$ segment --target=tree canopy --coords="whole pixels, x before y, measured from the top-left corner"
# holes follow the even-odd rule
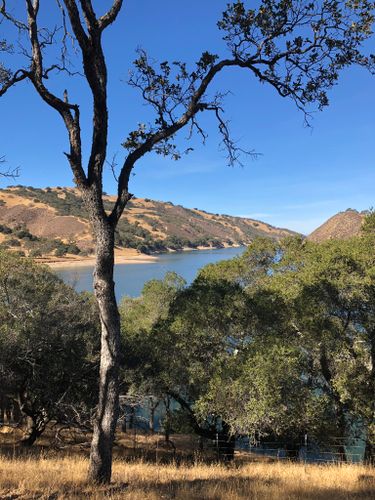
[[[95,308],[90,294],[78,294],[46,268],[35,264],[26,259],[0,251],[0,381],[1,393],[16,404],[28,422],[23,440],[24,444],[32,444],[43,431],[51,419],[65,424],[91,427],[90,421],[92,409],[95,405],[97,389],[97,324]]]
[[[143,354],[130,370],[135,370],[134,384],[147,380],[153,384],[153,394],[168,394],[178,402],[192,430],[208,438],[225,424],[231,435],[249,435],[252,440],[276,439],[292,452],[298,450],[305,434],[315,443],[345,455],[344,445],[359,437],[365,437],[367,458],[373,458],[374,434],[374,330],[374,235],[365,231],[363,235],[346,241],[328,241],[319,245],[297,237],[278,242],[260,239],[254,242],[242,256],[205,267],[191,286],[174,291],[172,299],[145,329],[143,315],[132,315],[137,308],[147,303],[154,309],[162,294],[147,296],[147,292],[165,287],[161,282],[145,288],[145,295],[139,299],[127,299],[128,306],[121,309],[124,327],[128,324],[132,331],[126,340]],[[337,438],[342,445],[337,451]]]

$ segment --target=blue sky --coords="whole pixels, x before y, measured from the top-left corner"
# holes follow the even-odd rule
[[[231,91],[225,102],[226,118],[230,120],[233,137],[240,141],[241,146],[261,153],[257,160],[245,157],[243,167],[228,167],[222,152],[218,149],[219,139],[214,120],[204,119],[209,136],[205,147],[197,140],[193,140],[194,151],[178,162],[152,155],[145,157],[136,167],[131,182],[131,190],[136,196],[162,200],[219,213],[253,217],[273,224],[308,233],[333,214],[349,207],[363,210],[375,205],[375,119],[375,79],[360,68],[350,68],[343,73],[339,83],[330,93],[330,106],[323,111],[315,113],[311,128],[305,128],[302,115],[289,100],[281,99],[272,89],[260,84],[248,74],[240,70],[228,70],[217,79],[216,88]],[[227,1],[217,0],[179,2],[168,0],[128,0],[117,22],[106,34],[105,43],[109,72],[109,100],[110,122],[109,157],[116,153],[118,164],[125,155],[121,143],[129,131],[135,128],[138,122],[146,122],[151,115],[136,92],[125,84],[137,47],[142,47],[157,60],[182,60],[192,63],[206,50],[225,55],[226,51],[215,24]],[[72,176],[62,151],[68,150],[65,132],[60,118],[34,95],[30,85],[20,84],[0,100],[0,110],[3,124],[0,137],[0,153],[6,155],[9,166],[20,166],[21,175],[17,183],[36,186],[72,186]],[[70,100],[81,102],[84,147],[87,154],[90,138],[90,100],[84,82],[78,78],[68,82],[60,79],[50,82],[55,91],[69,90]],[[105,191],[115,193],[115,182],[108,171],[105,177]],[[5,25],[0,25],[0,36],[12,36]],[[178,138],[179,144],[189,146],[185,141],[187,133],[183,131]],[[52,12],[42,12],[42,16],[53,16]],[[110,4],[107,0],[96,4]],[[2,186],[10,183],[2,180]]]

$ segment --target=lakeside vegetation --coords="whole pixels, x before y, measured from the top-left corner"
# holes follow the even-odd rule
[[[374,408],[375,373],[374,300],[375,293],[374,212],[367,216],[361,236],[344,241],[333,240],[318,244],[296,237],[277,242],[266,238],[254,241],[242,256],[204,267],[190,287],[175,273],[167,273],[164,280],[149,280],[139,298],[124,297],[120,304],[122,330],[121,387],[121,419],[128,423],[134,419],[139,408],[147,406],[149,431],[155,432],[155,409],[164,408],[158,425],[168,443],[172,433],[187,433],[219,443],[219,459],[228,462],[233,460],[236,437],[247,436],[251,442],[264,447],[271,441],[291,459],[298,458],[307,436],[312,456],[330,452],[336,460],[352,461],[349,448],[360,440],[365,444],[362,459],[373,464],[375,447]],[[43,434],[51,422],[70,428],[90,431],[96,394],[98,325],[95,303],[90,293],[78,294],[49,271],[27,259],[2,251],[0,255],[0,394],[3,422],[8,413],[23,431],[18,443],[31,447]]]

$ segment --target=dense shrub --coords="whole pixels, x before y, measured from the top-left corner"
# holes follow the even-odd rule
[[[35,265],[30,259],[20,259],[14,253],[0,252],[0,393],[17,402],[27,428],[22,439],[23,444],[30,445],[39,437],[50,420],[68,425],[73,425],[85,422],[90,423],[90,410],[96,402],[96,379],[97,375],[95,354],[97,350],[98,329],[95,306],[89,293],[78,294],[44,266]]]
[[[17,247],[21,246],[21,244],[19,240],[14,238],[9,238],[11,239],[6,240],[6,244],[12,247]]]
[[[65,256],[67,252],[65,248],[61,247],[57,247],[59,248],[56,248],[55,252],[55,256],[60,257]]]
[[[29,256],[33,258],[37,257],[41,257],[42,255],[42,253],[40,249],[34,249],[30,251]]]
[[[5,225],[1,225],[0,223],[0,233],[6,234],[10,234],[12,233],[12,229],[9,227]]]

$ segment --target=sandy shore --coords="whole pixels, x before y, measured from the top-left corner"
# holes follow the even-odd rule
[[[86,257],[74,256],[69,257],[44,259],[35,259],[35,261],[48,265],[50,268],[55,269],[82,267],[93,267],[95,264],[95,257],[93,256]],[[147,255],[139,253],[137,250],[129,249],[116,249],[115,254],[115,264],[139,264],[154,263],[158,261],[158,255]],[[213,250],[213,247],[200,247],[194,248],[186,247],[180,250],[169,250],[170,253],[174,253],[183,251],[188,252]],[[223,245],[223,248],[229,248],[240,247],[240,245]]]
[[[66,258],[46,260],[37,260],[40,262],[48,266],[53,269],[83,267],[93,267],[95,264],[95,256],[83,257],[72,257],[70,258]],[[115,264],[141,264],[157,262],[158,258],[157,256],[144,255],[130,249],[128,250],[122,250],[119,252],[115,252]]]

